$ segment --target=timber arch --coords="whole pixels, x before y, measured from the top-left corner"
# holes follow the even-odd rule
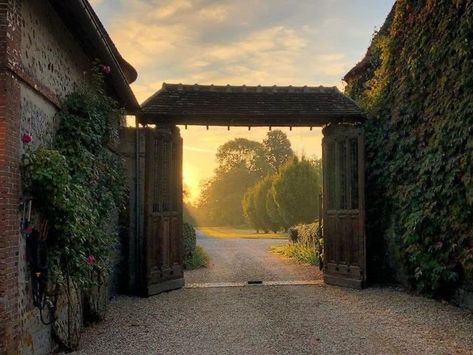
[[[138,266],[136,284],[144,297],[183,286],[182,204],[182,141],[177,125],[229,126],[306,127],[323,127],[323,231],[325,246],[324,279],[326,283],[359,288],[366,284],[366,249],[364,185],[364,139],[361,125],[366,118],[355,103],[334,87],[323,87],[233,86],[164,84],[162,88],[142,104],[137,120],[139,124],[148,125],[143,136],[137,135],[137,147],[141,146],[138,138],[145,139],[144,180],[144,198],[139,203],[143,212],[143,230],[138,235]]]

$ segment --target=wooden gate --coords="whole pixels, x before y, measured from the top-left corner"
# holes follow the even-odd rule
[[[324,281],[329,284],[358,288],[364,287],[366,280],[366,250],[364,184],[364,137],[360,126],[343,124],[332,124],[324,128],[323,149],[324,195],[323,229],[324,239]]]
[[[144,212],[144,256],[143,261],[144,277],[142,281],[142,295],[148,296],[179,288],[184,285],[183,270],[182,206],[182,139],[176,126],[161,128],[147,128],[146,137]]]

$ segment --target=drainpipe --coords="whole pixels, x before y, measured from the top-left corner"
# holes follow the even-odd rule
[[[134,284],[135,292],[141,285],[141,281],[140,277],[141,273],[141,269],[140,240],[139,241],[141,231],[140,226],[140,160],[140,137],[138,117],[135,116],[135,178],[135,238],[135,273],[134,277],[135,281],[135,286]]]

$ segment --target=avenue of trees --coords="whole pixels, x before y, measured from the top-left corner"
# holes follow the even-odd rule
[[[237,138],[227,142],[220,146],[216,155],[218,166],[213,177],[207,181],[202,187],[200,198],[196,204],[187,206],[188,211],[196,224],[211,226],[251,226],[259,231],[277,231],[298,223],[312,222],[318,215],[318,199],[321,177],[321,167],[318,161],[311,161],[304,158],[300,159],[296,158],[286,134],[279,130],[268,131],[266,138],[262,142],[258,142],[242,138]]]

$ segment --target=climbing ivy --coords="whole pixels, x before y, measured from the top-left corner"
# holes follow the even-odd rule
[[[385,25],[374,37],[364,62],[347,77],[347,93],[368,112],[369,118],[366,124],[367,166],[367,205],[368,237],[372,240],[384,235],[386,243],[402,266],[403,272],[411,286],[419,291],[436,296],[448,296],[468,279],[472,280],[473,254],[473,0],[424,0],[418,1],[398,0]]]
[[[104,88],[104,75],[108,72],[98,65],[87,76],[85,85],[65,98],[58,113],[59,126],[53,147],[40,146],[35,150],[28,144],[23,160],[24,193],[33,197],[34,205],[43,220],[47,221],[49,228],[47,239],[50,276],[56,284],[70,280],[81,289],[89,288],[98,279],[94,274],[104,274],[110,267],[112,253],[117,242],[115,228],[109,227],[114,214],[124,206],[125,190],[125,179],[120,158],[112,152],[113,142],[117,138],[119,122],[122,113],[116,102],[107,95]]]

